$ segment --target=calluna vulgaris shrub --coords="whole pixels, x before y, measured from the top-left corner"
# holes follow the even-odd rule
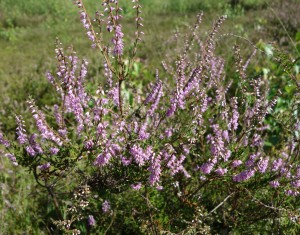
[[[96,13],[94,21],[90,19],[81,0],[75,2],[79,9],[80,18],[93,48],[102,53],[106,85],[87,89],[85,81],[87,76],[88,62],[84,59],[80,61],[75,52],[65,53],[59,41],[56,45],[57,73],[47,73],[47,78],[57,92],[57,104],[52,107],[38,107],[31,98],[27,102],[35,127],[30,129],[30,122],[26,123],[20,114],[16,116],[17,127],[15,140],[9,140],[1,133],[1,143],[6,149],[6,155],[15,166],[22,165],[30,171],[52,201],[55,212],[47,219],[51,222],[48,229],[51,233],[82,234],[108,233],[115,234],[171,233],[192,234],[228,233],[232,231],[250,234],[254,231],[273,232],[298,231],[299,216],[298,201],[300,182],[299,149],[299,121],[297,110],[298,94],[291,99],[289,108],[277,115],[276,102],[283,94],[279,91],[273,97],[269,91],[269,82],[263,77],[247,77],[248,60],[241,58],[239,46],[234,46],[236,73],[230,76],[225,74],[225,61],[214,53],[218,31],[226,16],[219,17],[205,38],[199,36],[198,28],[202,18],[200,13],[190,35],[185,39],[181,51],[172,63],[163,62],[164,71],[156,73],[155,79],[149,86],[141,87],[142,81],[135,81],[131,75],[139,42],[143,34],[142,27],[141,7],[138,0],[132,0],[133,7],[136,11],[136,28],[135,39],[131,42],[122,32],[122,9],[116,0],[103,0],[103,11]],[[270,138],[273,133],[271,125],[280,126],[279,141],[270,145]],[[289,70],[290,80],[297,85],[295,75]],[[103,37],[104,32],[112,38],[106,42]]]

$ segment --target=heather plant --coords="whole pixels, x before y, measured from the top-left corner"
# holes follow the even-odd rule
[[[284,55],[279,52],[274,61],[284,70],[289,83],[296,87],[289,95],[293,96],[288,108],[277,103],[286,91],[274,90],[272,82],[265,76],[247,76],[247,69],[258,48],[246,59],[242,58],[238,44],[233,46],[233,56],[235,63],[234,79],[226,71],[226,61],[216,53],[217,43],[220,39],[219,30],[226,18],[221,15],[204,38],[199,31],[203,13],[198,15],[189,35],[182,40],[176,34],[174,38],[179,46],[176,51],[177,57],[162,62],[162,70],[157,69],[150,84],[139,80],[137,54],[143,35],[142,7],[138,0],[133,0],[132,4],[135,14],[136,35],[125,35],[122,26],[122,9],[117,0],[104,0],[101,8],[91,19],[82,0],[74,2],[79,10],[79,16],[92,48],[103,56],[103,83],[86,86],[88,62],[85,58],[80,61],[72,47],[66,51],[57,39],[55,52],[57,63],[57,72],[47,72],[46,77],[56,92],[54,106],[42,106],[30,97],[27,102],[28,111],[32,117],[31,123],[24,121],[23,114],[16,114],[16,139],[10,139],[1,133],[0,142],[5,148],[5,155],[17,168],[19,164],[28,169],[52,203],[52,211],[47,218],[47,228],[51,233],[80,234],[112,233],[139,234],[143,233],[158,234],[191,234],[195,233],[206,234],[253,231],[274,232],[298,232],[299,212],[297,208],[300,184],[298,95],[299,75],[293,71],[293,62],[280,60]],[[271,142],[275,134],[279,141]]]

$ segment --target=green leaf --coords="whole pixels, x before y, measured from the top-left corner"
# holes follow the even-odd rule
[[[272,45],[268,44],[266,44],[264,48],[265,52],[267,55],[268,56],[270,57],[273,56],[273,49]]]
[[[300,53],[300,42],[296,44],[296,48],[299,53]]]
[[[91,109],[92,108],[94,107],[94,101],[93,100],[89,100],[88,105]]]
[[[300,31],[298,31],[295,36],[295,39],[297,42],[300,41]]]
[[[295,85],[288,85],[284,87],[285,91],[290,94],[297,88]]]
[[[129,102],[130,106],[133,106],[134,102],[134,97],[132,93],[130,93],[129,96]]]

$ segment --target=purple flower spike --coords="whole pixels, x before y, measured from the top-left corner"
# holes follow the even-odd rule
[[[5,140],[3,135],[0,131],[0,144],[4,145],[7,149],[8,148],[10,147],[10,144],[6,139]]]
[[[231,165],[232,168],[235,168],[243,163],[241,160],[234,160]]]
[[[271,187],[276,188],[280,186],[280,183],[276,180],[274,181],[272,181],[269,183]]]
[[[102,210],[104,213],[108,213],[109,212],[111,208],[110,203],[106,200],[105,200],[102,205]]]
[[[278,171],[281,167],[283,165],[283,161],[282,158],[277,158],[279,159],[274,160],[272,167],[272,171]]]
[[[262,173],[266,173],[265,172],[268,166],[268,163],[269,159],[267,158],[263,159],[261,159],[258,164],[258,171]]]
[[[233,180],[236,182],[246,181],[247,180],[254,176],[255,172],[253,169],[249,169],[251,170],[246,170],[237,175],[236,174],[233,178]]]
[[[124,33],[123,35],[121,25],[117,25],[115,29],[115,36],[112,40],[113,45],[114,43],[114,48],[113,53],[118,56],[123,54],[124,45],[123,40]]]
[[[208,163],[204,163],[200,168],[200,171],[204,173],[205,174],[209,174],[212,170],[213,166],[214,168],[214,163],[212,162],[206,162]]]
[[[16,158],[13,154],[9,153],[5,154],[5,155],[8,159],[9,157],[10,162],[11,161],[14,166],[18,166],[18,164]]]
[[[59,151],[59,149],[55,147],[50,148],[49,150],[51,154],[52,155],[56,155]]]
[[[25,128],[24,127],[24,122],[21,116],[16,116],[16,120],[18,125],[17,130],[16,132],[18,137],[17,139],[20,145],[25,144],[28,140],[28,139]]]
[[[90,226],[95,226],[96,224],[96,222],[93,216],[94,215],[89,215],[88,218],[88,222]]]
[[[161,172],[161,158],[159,154],[158,156],[152,155],[151,164],[149,168],[149,170],[151,173],[149,180],[151,186],[155,185],[158,181],[159,183]]]
[[[48,161],[48,163],[38,166],[37,168],[41,170],[42,171],[46,170],[50,168],[50,164]]]
[[[226,168],[222,168],[220,167],[214,172],[217,174],[221,176],[227,173],[227,169]]]

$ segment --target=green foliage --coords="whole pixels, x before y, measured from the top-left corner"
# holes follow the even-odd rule
[[[43,218],[50,216],[43,210],[52,206],[47,203],[47,198],[41,197],[41,190],[36,188],[34,179],[28,175],[26,170],[20,167],[17,172],[5,158],[1,157],[0,162],[1,171],[0,178],[1,186],[0,209],[0,230],[8,234],[24,233],[37,234],[46,234],[45,230],[40,228],[45,227],[44,220]],[[25,178],[24,175],[27,175]]]
[[[67,2],[63,3],[61,3],[58,1],[54,0],[50,0],[41,5],[41,2],[32,0],[29,0],[25,2],[20,0],[11,1],[7,0],[2,0],[0,5],[2,9],[8,10],[9,8],[12,12],[17,11],[19,12],[17,13],[22,13],[28,15],[36,15],[51,14],[58,15],[61,11],[62,9],[66,8],[66,7],[68,3]]]

